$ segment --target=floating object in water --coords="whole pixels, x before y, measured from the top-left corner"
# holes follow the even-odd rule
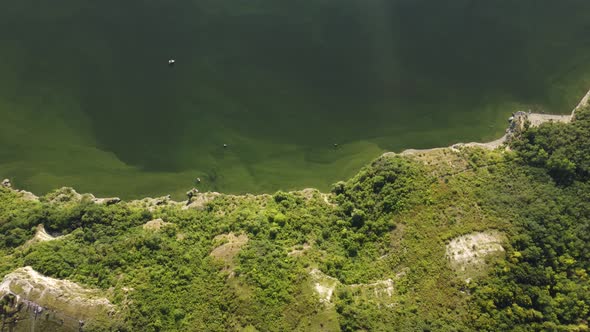
[[[198,176],[196,179],[196,183],[200,183],[201,181],[201,180]]]
[[[333,144],[334,148],[337,148],[339,145],[336,143]]]
[[[168,61],[168,65],[171,66],[173,66],[175,64],[176,60],[174,59],[169,59]]]
[[[229,146],[227,144],[223,144],[223,147],[226,148]]]

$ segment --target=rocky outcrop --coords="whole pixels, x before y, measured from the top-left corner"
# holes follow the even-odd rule
[[[11,183],[9,179],[4,179],[0,184],[0,185],[5,187],[8,188],[12,188],[12,187]]]
[[[121,199],[117,197],[111,197],[109,198],[95,198],[94,197],[93,202],[97,204],[112,205],[121,202]]]
[[[103,295],[101,291],[85,288],[73,282],[47,277],[42,275],[30,267],[22,267],[5,276],[0,286],[0,303],[4,304],[0,309],[5,318],[2,323],[11,331],[80,331],[89,321],[107,319],[115,314],[115,307]]]
[[[117,197],[103,198],[98,198],[91,194],[81,194],[77,192],[73,188],[69,187],[64,187],[57,190],[46,195],[43,199],[47,202],[51,204],[78,203],[83,200],[87,200],[92,202],[96,204],[107,205],[117,204],[117,203],[121,202],[121,199]]]
[[[21,194],[21,198],[25,200],[32,201],[39,201],[39,197],[30,192],[22,190],[17,190],[17,192]]]
[[[11,190],[20,194],[22,199],[32,201],[38,201],[39,199],[38,197],[30,192],[27,191],[14,189],[10,180],[9,179],[5,179],[0,183],[0,187],[3,187]]]
[[[188,200],[183,208],[184,209],[204,209],[207,203],[222,195],[220,193],[214,192],[200,193],[196,192],[189,196]]]
[[[193,188],[186,193],[186,194],[188,198],[189,202],[190,201],[192,197],[193,197],[199,193],[199,190],[195,188]]]
[[[171,195],[165,195],[167,196],[155,197],[156,198],[149,197],[138,200],[134,200],[127,203],[131,206],[146,208],[150,211],[154,211],[158,208],[166,206],[184,204],[181,202],[177,202],[171,199]]]
[[[78,202],[82,200],[84,196],[76,192],[73,188],[67,187],[63,187],[46,195],[44,198],[45,201],[51,204],[56,204],[74,202]]]

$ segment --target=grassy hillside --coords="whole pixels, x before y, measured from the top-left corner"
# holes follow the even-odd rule
[[[87,320],[84,330],[165,331],[508,331],[587,331],[590,308],[590,286],[588,279],[590,254],[590,112],[589,108],[581,110],[571,124],[547,124],[525,130],[512,144],[511,151],[488,151],[477,148],[445,149],[406,156],[387,154],[372,162],[347,181],[335,184],[330,195],[313,190],[254,196],[196,194],[187,204],[177,204],[165,198],[105,205],[63,189],[31,202],[16,191],[0,187],[0,274],[4,275],[26,265],[51,278],[66,279],[100,291],[117,308],[108,322]],[[56,239],[30,241],[40,223]],[[10,313],[10,306],[3,306],[0,315],[6,322]]]

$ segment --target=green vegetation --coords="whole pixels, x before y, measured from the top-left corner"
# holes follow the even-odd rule
[[[86,330],[116,329],[131,331],[428,331],[587,331],[590,312],[590,177],[590,107],[579,111],[571,124],[548,123],[525,131],[512,142],[511,151],[488,151],[477,148],[447,149],[405,156],[386,154],[365,167],[348,181],[336,183],[328,196],[314,190],[254,196],[219,195],[197,208],[183,209],[182,205],[169,204],[148,206],[134,201],[100,206],[86,196],[78,197],[67,190],[59,190],[42,197],[39,202],[24,200],[18,192],[0,187],[0,274],[4,275],[21,266],[31,266],[43,275],[70,280],[103,291],[118,310],[109,322],[88,322]],[[453,239],[470,234],[497,234],[504,250],[489,255],[473,244],[472,268],[458,270],[447,250]],[[47,242],[27,243],[41,223],[49,234],[64,236]],[[143,227],[146,222],[159,218],[165,222]]]
[[[480,284],[471,286],[474,291],[474,300],[479,306],[476,323],[481,329],[553,330],[566,330],[583,331],[588,330],[588,318],[590,314],[590,283],[587,272],[590,268],[590,190],[589,175],[590,167],[590,110],[586,109],[576,114],[576,120],[571,124],[546,124],[536,128],[529,128],[514,145],[517,152],[515,162],[526,174],[531,184],[524,186],[520,180],[511,182],[514,201],[499,199],[493,202],[494,209],[519,212],[511,218],[515,229],[514,235],[510,238],[511,251],[507,260],[500,263],[493,272],[492,277],[482,280]],[[496,183],[489,192],[498,192],[498,185],[504,184]]]

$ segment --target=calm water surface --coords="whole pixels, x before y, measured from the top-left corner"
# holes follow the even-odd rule
[[[581,0],[443,0],[249,0],[125,0],[22,0],[0,3],[0,177],[12,177],[16,185],[40,193],[65,185],[103,195],[130,197],[182,192],[192,187],[195,177],[201,177],[200,189],[228,192],[266,192],[313,187],[326,190],[330,184],[354,174],[364,164],[385,151],[442,146],[461,141],[488,140],[501,136],[508,116],[517,109],[568,113],[590,86],[590,1]],[[172,57],[177,65],[167,66]]]

